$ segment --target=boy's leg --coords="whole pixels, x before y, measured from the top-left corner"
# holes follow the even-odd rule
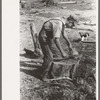
[[[43,66],[42,64],[43,70],[42,78],[43,76],[43,78],[47,78],[47,77],[49,73],[48,73],[50,70],[51,66],[53,62],[53,56],[51,51],[50,50],[48,45],[41,45],[42,50],[44,55],[43,62]]]
[[[46,31],[43,29],[42,28],[40,35],[39,36],[39,40],[40,44],[44,57],[43,58],[43,62],[42,66],[43,70],[42,76],[45,77],[47,76],[51,66],[53,62],[53,55],[49,47],[48,42],[44,34],[46,34]]]

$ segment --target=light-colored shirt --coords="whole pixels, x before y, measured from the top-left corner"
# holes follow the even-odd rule
[[[50,22],[52,23],[53,27],[53,37],[56,38],[60,38],[62,31],[62,22],[59,20],[51,20]]]
[[[54,18],[56,19],[52,19],[48,21],[44,24],[44,28],[49,31],[52,31],[53,37],[54,38],[60,38],[61,34],[63,30],[63,25],[65,24],[65,20],[62,18]]]

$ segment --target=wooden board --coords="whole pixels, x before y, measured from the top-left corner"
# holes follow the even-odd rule
[[[58,4],[74,4],[78,2],[75,1],[69,1],[65,2],[58,2]]]

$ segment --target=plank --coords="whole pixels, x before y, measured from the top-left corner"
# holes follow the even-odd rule
[[[58,2],[58,4],[74,4],[78,2],[75,1],[69,1],[65,2]]]

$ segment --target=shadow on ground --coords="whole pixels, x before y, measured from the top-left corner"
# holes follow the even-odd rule
[[[41,75],[40,77],[41,73],[40,75],[41,71],[39,69],[31,70],[24,69],[20,68],[20,71],[32,76],[35,76],[33,77],[37,78],[41,80]]]
[[[20,54],[21,58],[22,57],[33,59],[34,57],[34,59],[42,57],[39,55],[39,54],[31,50],[24,48],[25,53],[24,54]]]
[[[40,75],[42,74],[42,70],[41,66],[42,68],[41,64],[37,65],[31,63],[33,62],[30,61],[20,61],[20,71],[32,76],[34,76],[36,78],[41,79],[41,76]]]

